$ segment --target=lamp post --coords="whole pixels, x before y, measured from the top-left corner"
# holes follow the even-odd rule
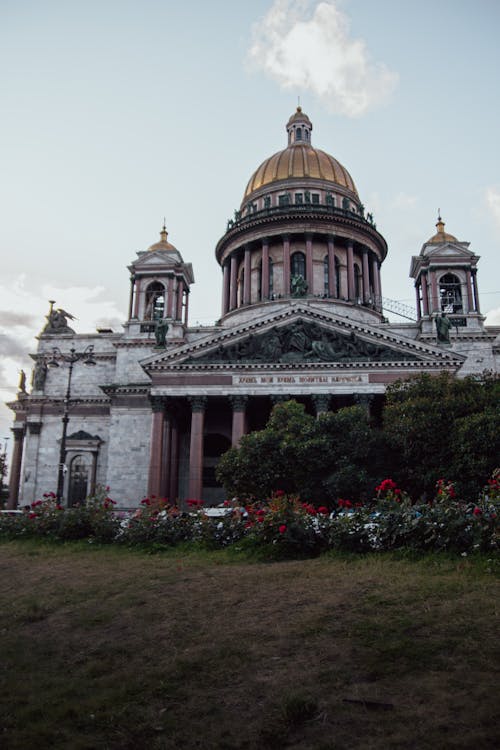
[[[87,365],[96,365],[93,355],[94,346],[89,344],[83,352],[77,352],[73,346],[68,353],[62,353],[58,346],[53,348],[52,358],[47,362],[47,366],[53,368],[60,367],[59,362],[69,364],[66,394],[63,402],[64,406],[62,421],[63,426],[61,439],[58,469],[58,474],[56,498],[58,504],[60,504],[62,499],[63,494],[66,446],[67,428],[69,420],[69,407],[71,395],[71,385],[73,368],[76,363],[81,360]]]

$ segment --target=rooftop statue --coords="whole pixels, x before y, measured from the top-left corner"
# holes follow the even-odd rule
[[[75,317],[61,308],[57,309],[53,309],[54,302],[50,301],[51,306],[47,318],[47,322],[41,334],[75,334],[74,330],[68,326],[66,319],[75,320]]]
[[[437,338],[438,342],[449,343],[450,341],[450,331],[452,324],[448,317],[443,313],[442,315],[438,315],[435,320],[436,327],[437,333]]]
[[[156,347],[161,348],[166,348],[166,336],[168,331],[169,325],[165,319],[161,319],[156,321],[155,326],[155,331]]]

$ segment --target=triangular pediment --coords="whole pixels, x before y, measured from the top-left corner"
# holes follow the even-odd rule
[[[181,260],[179,256],[175,251],[171,252],[157,251],[149,251],[140,254],[139,258],[132,264],[135,269],[145,268],[153,266],[166,266],[164,265],[174,266],[180,264]]]
[[[365,325],[319,309],[303,306],[298,303],[273,315],[213,334],[190,345],[186,345],[151,357],[141,363],[146,371],[207,367],[238,367],[248,365],[272,366],[277,365],[298,366],[317,363],[342,366],[374,363],[411,363],[426,362],[452,365],[462,361],[461,357],[443,348],[408,339],[392,333],[381,327]]]
[[[442,244],[429,244],[424,247],[422,254],[427,258],[438,257],[444,257],[446,258],[457,257],[470,259],[475,254],[467,248],[469,243],[454,243],[449,242]]]

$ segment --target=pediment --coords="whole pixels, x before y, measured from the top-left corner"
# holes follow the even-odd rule
[[[173,252],[157,251],[149,251],[140,254],[138,259],[132,264],[135,269],[146,268],[153,266],[174,266],[178,265],[182,262],[178,253],[174,251]]]
[[[469,260],[474,256],[474,253],[468,249],[468,243],[453,243],[447,242],[447,243],[436,245],[428,245],[424,247],[423,254],[428,258],[442,257],[447,258],[457,257],[460,258],[465,258]]]
[[[208,336],[191,345],[186,345],[151,357],[141,363],[146,371],[207,367],[226,367],[231,368],[248,365],[272,366],[277,365],[297,366],[317,363],[342,366],[360,364],[438,362],[450,365],[462,361],[461,357],[443,348],[408,339],[378,327],[357,323],[331,313],[305,307],[296,304],[272,316]]]

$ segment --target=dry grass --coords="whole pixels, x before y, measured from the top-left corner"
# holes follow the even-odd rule
[[[462,559],[432,558],[414,561],[392,557],[324,558],[299,562],[261,563],[229,560],[227,555],[176,551],[154,556],[123,550],[12,543],[0,545],[1,579],[0,745],[6,750],[65,748],[73,750],[247,749],[280,748],[320,750],[410,748],[497,748],[500,743],[495,731],[497,678],[495,671],[497,584],[487,560],[477,564]]]

